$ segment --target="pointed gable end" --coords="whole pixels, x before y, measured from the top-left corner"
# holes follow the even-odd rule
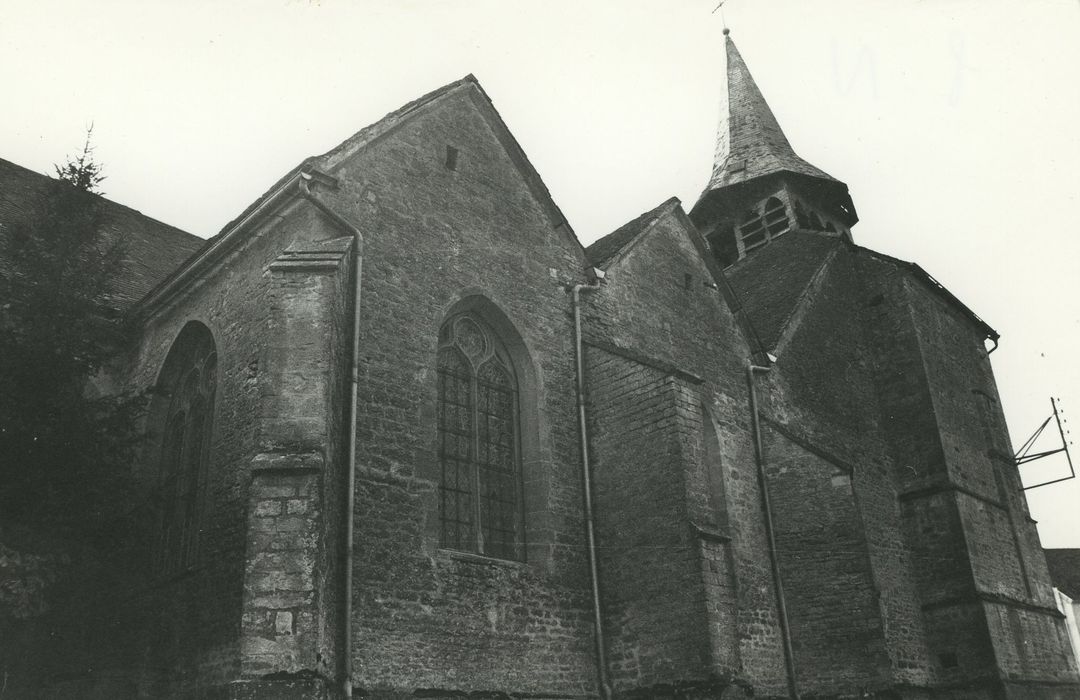
[[[315,180],[334,189],[337,184],[336,179],[328,175],[348,160],[452,97],[463,96],[475,107],[521,175],[531,195],[550,223],[585,260],[584,249],[544,183],[475,77],[470,75],[434,90],[388,114],[378,121],[362,129],[322,155],[308,157],[282,177],[238,216],[231,221],[182,267],[143,297],[135,311],[144,315],[149,308],[169,297],[230,250],[269,214],[303,195],[302,181]]]
[[[610,272],[615,271],[611,283],[617,283],[618,274],[617,269],[639,245],[644,243],[662,222],[673,221],[675,229],[681,230],[700,262],[707,272],[706,286],[714,287],[734,317],[755,361],[762,365],[768,362],[764,349],[737,296],[717,263],[707,243],[683,209],[679,199],[672,197],[653,209],[642,214],[590,245],[585,251],[590,264]]]
[[[569,223],[552,197],[546,185],[475,76],[470,74],[461,79],[437,89],[391,113],[379,121],[361,130],[327,153],[307,160],[328,172],[358,152],[407,123],[412,118],[427,111],[447,98],[453,96],[464,96],[474,105],[525,181],[534,199],[547,216],[552,227],[561,230],[579,250],[584,250]]]
[[[638,239],[642,233],[652,227],[661,217],[675,209],[681,209],[679,199],[672,197],[653,209],[642,214],[589,245],[585,250],[587,258],[590,264],[601,269],[605,269],[623,255]]]

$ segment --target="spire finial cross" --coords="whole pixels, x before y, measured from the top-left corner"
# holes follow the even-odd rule
[[[713,9],[712,14],[715,14],[718,10],[720,13],[723,26],[723,33],[726,37],[730,32],[730,31],[726,23],[726,19],[723,12],[723,6],[729,0],[720,0],[716,7]]]

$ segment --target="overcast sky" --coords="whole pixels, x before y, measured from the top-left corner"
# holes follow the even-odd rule
[[[44,173],[78,148],[91,121],[97,158],[106,167],[106,196],[203,237],[212,235],[303,157],[323,152],[399,105],[470,72],[477,76],[585,244],[675,194],[689,210],[709,176],[723,61],[720,14],[711,14],[717,0],[360,0],[204,2],[8,0],[0,11],[0,156]],[[1080,239],[1080,138],[1080,4],[1075,0],[935,0],[729,0],[724,11],[739,49],[797,152],[849,186],[862,221],[852,231],[857,243],[919,263],[1003,335],[1000,349],[992,356],[1014,443],[1018,447],[1050,412],[1049,396],[1060,396],[1065,418],[1080,414]],[[1080,547],[1080,479],[1026,492],[1046,547]],[[1028,484],[1068,472],[1060,458],[1023,468]]]

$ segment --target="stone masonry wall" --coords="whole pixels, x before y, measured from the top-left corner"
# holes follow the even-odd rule
[[[784,667],[754,462],[746,373],[751,351],[731,311],[692,241],[696,233],[675,202],[607,269],[607,278],[599,290],[583,293],[585,301],[584,332],[587,342],[679,377],[690,378],[695,400],[681,399],[674,404],[680,412],[685,508],[689,520],[702,527],[695,533],[701,592],[693,595],[705,598],[710,634],[708,664],[717,675],[733,674],[749,683],[761,697],[784,694]],[[590,414],[623,409],[605,406],[590,395]],[[706,411],[712,442],[702,440]],[[648,469],[628,464],[622,468]]]
[[[855,689],[885,689],[891,679],[878,591],[873,577],[866,529],[856,499],[851,473],[804,448],[773,429],[766,429],[764,452],[774,518],[777,548],[789,614],[800,692],[812,696],[848,695]]]
[[[1006,678],[1026,681],[1077,682],[1076,670],[1060,647],[1064,622],[1055,606],[1043,556],[1010,455],[1012,451],[987,355],[978,331],[926,289],[910,285],[910,310],[918,333],[933,397],[945,458],[978,598],[982,600],[999,672]]]
[[[596,685],[580,487],[580,457],[574,409],[574,355],[567,283],[581,281],[584,263],[579,246],[531,177],[523,160],[474,85],[466,82],[355,152],[347,148],[324,161],[323,168],[341,182],[338,190],[319,195],[365,234],[362,283],[360,371],[353,606],[354,687],[369,697],[396,697],[413,693],[498,692],[567,697],[593,693]],[[442,320],[463,309],[483,317],[510,351],[518,381],[527,561],[505,561],[442,549],[439,545],[436,349]]]
[[[616,692],[708,678],[713,668],[703,576],[711,573],[702,560],[688,502],[688,457],[683,448],[678,404],[684,394],[680,380],[662,371],[590,346],[587,361],[597,538],[602,545],[600,552],[601,589],[612,681]],[[734,620],[729,618],[727,630],[732,630]],[[701,429],[692,432],[696,440]],[[728,595],[735,593],[728,584]]]
[[[814,499],[796,503],[793,512],[783,513],[809,532],[823,532],[836,525],[830,518],[846,512],[861,541],[869,569],[865,582],[873,598],[872,609],[864,609],[866,627],[858,634],[880,640],[866,643],[863,655],[852,654],[847,671],[834,662],[833,676],[819,668],[810,673],[817,687],[839,689],[846,682],[848,693],[872,686],[919,687],[931,683],[933,672],[917,589],[916,556],[903,537],[902,512],[893,478],[894,465],[886,441],[888,427],[900,425],[884,418],[879,409],[874,358],[875,346],[865,333],[866,317],[879,307],[863,285],[852,250],[841,245],[816,284],[803,297],[783,333],[775,368],[759,379],[764,414],[803,448],[796,462],[810,467],[808,490],[822,490],[821,501],[829,504],[843,495],[842,502],[832,507],[818,507]],[[851,573],[845,573],[840,562],[826,562],[813,588],[845,587],[853,584]],[[813,635],[796,643],[815,654],[830,654],[826,649],[813,649],[820,641]],[[765,459],[771,470],[774,457],[766,448]],[[841,483],[848,474],[848,484],[832,485],[833,476]],[[801,615],[797,598],[792,615]],[[803,580],[800,574],[793,574],[795,582]],[[887,658],[887,673],[880,667]],[[780,457],[794,448],[781,450]]]
[[[268,349],[272,337],[270,264],[293,242],[342,235],[303,206],[295,207],[268,226],[247,233],[244,241],[198,283],[148,317],[130,363],[127,385],[138,390],[152,386],[176,334],[189,319],[202,322],[213,332],[218,358],[218,377],[198,563],[192,570],[166,580],[155,579],[147,568],[124,593],[120,629],[130,637],[129,673],[139,678],[140,691],[148,697],[225,697],[227,685],[242,674],[241,626],[249,513],[254,506],[250,501],[251,463],[255,454],[266,447],[274,450],[273,439],[259,433],[263,405],[260,381],[265,385],[266,373],[282,369],[270,366]],[[157,480],[156,426],[148,425],[150,439],[135,472],[149,497]],[[332,365],[336,358],[326,355],[324,362]],[[152,518],[143,524],[153,532]]]
[[[1047,597],[1043,557],[1020,490],[988,359],[977,327],[928,287],[894,265],[866,256],[862,263],[879,299],[872,327],[883,355],[878,373],[903,509],[906,538],[916,555],[916,570],[925,621],[940,683],[998,684],[998,676],[1019,679],[1033,689],[1040,683],[1067,683],[1072,672],[1050,651],[1056,644],[1058,620]],[[1048,649],[1037,661],[1009,661],[1017,644]],[[1041,617],[1044,623],[1000,623],[1020,615]],[[1029,697],[1052,697],[1037,689]]]
[[[293,242],[270,265],[271,338],[266,349],[267,369],[260,378],[260,451],[252,458],[248,515],[244,597],[241,630],[241,678],[248,683],[268,674],[304,674],[336,687],[340,671],[336,654],[342,619],[338,604],[341,586],[337,532],[343,528],[339,499],[344,447],[341,443],[341,415],[346,409],[340,388],[347,385],[347,337],[350,321],[347,314],[352,253],[357,243],[347,236],[316,242]],[[312,229],[321,229],[318,212],[309,209]]]
[[[323,465],[319,459],[308,459],[306,465],[290,459],[284,464],[259,468],[253,475],[250,496],[251,525],[248,531],[245,606],[241,627],[243,637],[242,674],[248,677],[277,672],[295,673],[304,669],[326,672],[322,656],[311,641],[318,636],[316,547],[321,529],[320,486]]]

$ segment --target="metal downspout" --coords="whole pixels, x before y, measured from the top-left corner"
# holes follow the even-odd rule
[[[589,569],[591,586],[594,623],[594,635],[597,669],[601,695],[606,700],[610,700],[612,691],[609,682],[601,611],[592,498],[591,470],[589,460],[588,435],[585,406],[584,371],[580,303],[580,291],[600,288],[599,280],[589,284],[578,284],[571,287],[575,337],[576,387],[579,435],[581,444],[583,493]]]
[[[309,182],[312,176],[301,172],[300,188],[304,197],[353,236],[353,308],[349,390],[349,409],[346,421],[347,438],[345,528],[344,540],[343,609],[342,689],[344,697],[352,698],[352,592],[353,586],[355,482],[356,459],[357,401],[359,378],[359,365],[363,236],[359,229],[334,211],[311,192]]]
[[[777,552],[771,506],[767,482],[754,373],[768,373],[772,368],[757,366],[750,363],[747,367],[747,376],[749,387],[752,421],[759,486],[761,491],[769,555],[773,578],[781,631],[783,643],[789,695],[792,700],[799,700],[795,663],[785,597]]]

